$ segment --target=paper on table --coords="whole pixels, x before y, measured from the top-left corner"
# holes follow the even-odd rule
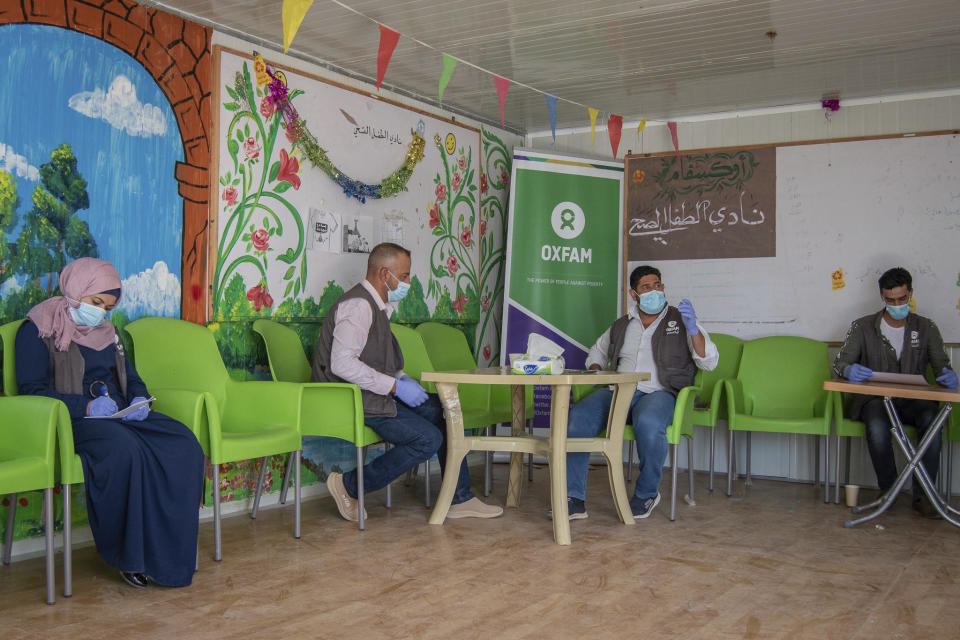
[[[929,386],[929,382],[922,375],[916,374],[908,374],[881,372],[875,372],[867,381],[874,382],[881,382]]]
[[[120,419],[125,417],[129,414],[157,399],[151,396],[150,398],[132,404],[126,408],[108,416],[85,416],[85,418],[110,419]]]

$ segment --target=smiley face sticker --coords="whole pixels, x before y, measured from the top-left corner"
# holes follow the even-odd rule
[[[455,151],[456,147],[456,138],[452,132],[448,133],[445,139],[445,149],[449,155],[453,155]]]

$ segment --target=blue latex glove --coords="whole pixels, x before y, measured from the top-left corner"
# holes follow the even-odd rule
[[[131,421],[141,421],[147,418],[150,410],[149,405],[144,405],[144,406],[127,415],[124,419]],[[130,403],[132,405],[145,400],[145,397],[138,396],[132,399]]]
[[[117,411],[118,407],[115,401],[107,395],[103,395],[94,399],[88,404],[87,415],[91,417],[102,417],[111,415]]]
[[[396,379],[396,383],[395,396],[407,405],[411,407],[416,407],[424,403],[428,397],[427,393],[421,385],[415,380],[404,374]]]
[[[687,299],[682,299],[677,308],[678,308],[688,335],[692,336],[700,333],[696,323],[696,315],[691,302]]]
[[[869,368],[859,364],[852,364],[846,366],[843,371],[844,377],[853,382],[858,383],[866,380],[873,376],[873,371]]]
[[[944,367],[942,370],[941,375],[936,378],[936,381],[945,387],[952,389],[956,389],[958,386],[958,374],[951,369]]]

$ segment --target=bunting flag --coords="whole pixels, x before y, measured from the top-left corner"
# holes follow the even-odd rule
[[[501,121],[501,125],[504,125],[504,104],[510,84],[510,80],[501,76],[494,74],[494,80],[498,96]]]
[[[399,32],[380,24],[380,37],[378,54],[377,59],[377,76],[376,87],[379,90],[390,60],[400,36]]]
[[[642,119],[637,127],[637,141],[639,145],[641,141],[640,136],[641,132],[645,129],[647,121],[646,119]]]
[[[439,82],[438,89],[438,96],[440,101],[442,102],[444,92],[451,78],[453,72],[458,63],[457,59],[443,52],[443,68]]]
[[[611,114],[608,119],[607,124],[609,137],[614,158],[617,157],[619,143],[621,138],[622,126],[622,116],[613,114]]]
[[[282,16],[283,38],[284,52],[286,53],[308,10],[312,4],[314,0],[283,0],[282,9]]]
[[[556,123],[557,117],[556,113],[557,101],[557,97],[549,94],[545,94],[550,119],[552,136],[555,143],[556,137]]]
[[[597,108],[588,107],[591,125],[590,131],[590,135],[591,149],[593,149],[594,144],[595,130],[596,120],[599,112]]]
[[[667,125],[671,135],[673,145],[675,149],[676,156],[679,163],[679,151],[677,129],[677,123],[674,121],[669,121]]]

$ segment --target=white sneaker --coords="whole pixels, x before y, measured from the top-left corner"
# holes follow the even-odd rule
[[[326,484],[329,492],[336,504],[340,514],[345,520],[356,522],[359,520],[358,501],[350,496],[346,490],[343,481],[343,473],[333,472],[328,475]],[[364,519],[368,517],[364,508]]]
[[[486,504],[475,497],[462,503],[451,505],[448,511],[447,518],[453,519],[462,518],[494,518],[502,515],[503,511],[502,507]]]

